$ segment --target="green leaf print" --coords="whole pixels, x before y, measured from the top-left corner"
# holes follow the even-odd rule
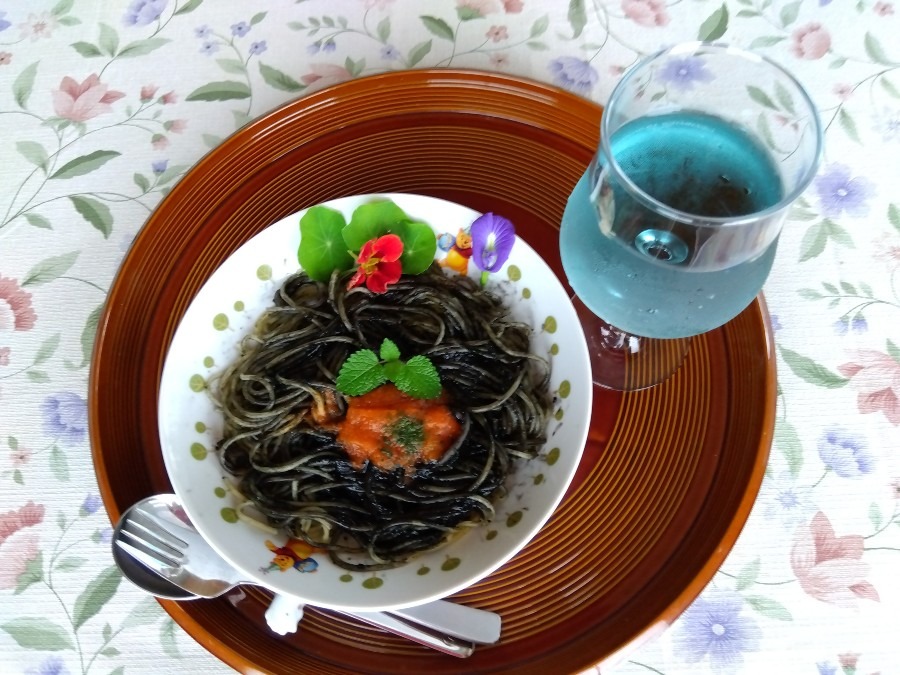
[[[785,362],[796,376],[811,384],[826,388],[840,388],[846,385],[850,380],[832,372],[811,359],[784,347],[779,347],[779,351]]]
[[[114,158],[120,156],[120,152],[108,150],[99,150],[88,154],[80,156],[68,162],[50,176],[49,179],[69,179],[89,173],[98,169]]]
[[[112,231],[113,219],[111,212],[108,206],[96,199],[83,196],[69,196],[77,212],[89,223],[103,234],[104,238],[108,239]]]
[[[101,22],[99,26],[100,31],[98,40],[99,48],[109,56],[115,56],[119,46],[119,38],[117,32],[113,28],[106,24]]]
[[[69,45],[72,47],[82,56],[86,58],[103,57],[103,52],[95,45],[91,43],[82,41],[78,41]]]
[[[414,66],[420,62],[432,49],[432,39],[418,44],[411,49],[407,58],[410,67]]]
[[[710,41],[720,39],[727,31],[729,16],[727,7],[724,3],[716,10],[701,24],[698,34],[698,39],[702,41]]]
[[[203,0],[190,0],[186,4],[179,8],[174,12],[173,16],[178,15],[186,14],[191,12],[195,10],[202,4]]]
[[[98,327],[100,317],[104,306],[101,304],[91,312],[82,331],[81,338],[81,343],[83,359],[81,367],[85,366],[90,360],[92,353],[95,335]]]
[[[744,590],[754,584],[758,576],[761,569],[761,562],[759,556],[743,567],[737,577],[736,585],[735,589],[739,591]]]
[[[12,88],[14,99],[21,108],[26,109],[28,100],[31,94],[33,87],[39,61],[35,62],[25,68],[15,80]]]
[[[886,55],[879,41],[869,33],[867,32],[865,36],[864,43],[865,50],[868,56],[875,62],[884,65],[898,65],[890,60]]]
[[[747,596],[746,601],[751,607],[764,616],[768,618],[783,621],[793,621],[792,615],[782,604],[775,600],[767,597],[759,596]]]
[[[450,41],[455,41],[455,36],[453,29],[442,19],[431,16],[426,16],[422,15],[420,18],[426,29],[435,36]]]
[[[67,272],[72,266],[80,254],[80,251],[71,251],[73,252],[47,258],[36,264],[25,276],[21,284],[23,287],[27,286],[43,284],[55,280]]]
[[[570,0],[567,15],[568,20],[573,32],[572,39],[578,38],[582,34],[587,22],[584,0]]]
[[[16,145],[17,150],[26,160],[40,168],[46,173],[48,154],[44,147],[39,143],[32,141],[18,141]]]
[[[49,359],[55,352],[59,345],[61,336],[61,333],[57,333],[44,341],[34,357],[33,365],[37,365]]]
[[[245,83],[237,81],[215,81],[202,86],[196,89],[185,98],[186,101],[219,101],[245,99],[251,97],[251,92],[249,88]]]
[[[76,631],[100,611],[107,602],[115,595],[122,578],[121,573],[115,565],[107,568],[89,583],[75,601],[72,620]]]
[[[781,419],[776,423],[775,434],[775,444],[779,449],[787,461],[788,468],[791,475],[795,480],[798,476],[803,465],[802,443],[796,430],[792,424],[785,419]]]
[[[21,647],[45,651],[57,651],[75,648],[67,631],[62,627],[50,621],[45,617],[22,617],[1,625],[0,628],[9,634]]]
[[[266,83],[275,88],[283,91],[292,92],[298,92],[303,90],[306,86],[292,78],[282,71],[275,68],[259,62],[258,67],[260,73]]]
[[[170,39],[160,38],[149,38],[132,42],[125,46],[117,55],[120,58],[131,58],[146,55],[152,52],[170,42]]]

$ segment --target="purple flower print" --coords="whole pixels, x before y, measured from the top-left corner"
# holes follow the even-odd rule
[[[161,14],[166,7],[168,0],[134,0],[129,6],[123,18],[123,23],[130,26],[141,25],[147,25],[158,19]]]
[[[156,161],[151,164],[152,170],[155,174],[162,174],[167,168],[168,163],[169,159],[165,159]]]
[[[844,478],[853,478],[869,473],[874,469],[875,459],[868,449],[865,440],[838,427],[832,427],[824,431],[818,442],[818,449],[820,457],[827,468]]]
[[[220,44],[210,41],[203,42],[200,52],[205,54],[205,55],[209,56],[216,52],[220,49]]]
[[[700,57],[688,57],[681,58],[670,58],[659,72],[659,76],[661,80],[671,85],[676,89],[684,91],[693,89],[695,83],[706,83],[715,79],[714,75],[708,71]]]
[[[52,656],[46,659],[36,668],[30,668],[25,671],[25,675],[68,675],[69,671],[60,657]]]
[[[392,45],[385,45],[381,51],[381,58],[385,60],[392,61],[399,59],[401,55],[398,49]]]
[[[761,634],[759,627],[751,617],[742,614],[743,600],[739,594],[725,589],[707,589],[684,614],[679,621],[679,627],[674,636],[674,647],[690,663],[698,663],[708,655],[711,671],[716,672],[734,670],[743,663],[743,652],[758,651]]]
[[[771,472],[765,477],[759,495],[759,503],[760,509],[765,519],[781,525],[779,531],[787,531],[795,529],[801,522],[808,521],[818,508],[812,503],[810,489],[798,486],[789,471]]]
[[[307,46],[306,50],[309,55],[314,55],[320,52],[321,46],[321,42],[316,42]]]
[[[571,90],[579,94],[586,95],[594,86],[598,80],[598,74],[589,62],[574,57],[564,56],[550,61],[549,68],[555,81],[558,85]]]
[[[113,530],[112,528],[105,528],[98,531],[97,536],[98,542],[106,544],[111,543],[112,540]]]
[[[1,32],[7,29],[12,25],[11,22],[4,20],[6,13],[5,11],[0,11],[0,32]]]
[[[845,316],[841,318],[834,323],[834,330],[839,335],[846,335],[850,331],[856,334],[861,334],[867,332],[868,328],[867,320],[861,315],[855,315],[852,320]]]
[[[336,51],[336,44],[333,39],[328,39],[323,43],[322,48],[323,53],[330,53]]]
[[[231,31],[233,36],[239,37],[243,37],[250,31],[251,27],[247,22],[242,21],[238,23],[231,26]]]
[[[838,217],[845,211],[850,215],[856,217],[862,217],[868,214],[869,208],[867,201],[872,197],[874,190],[872,182],[863,176],[851,177],[850,168],[842,164],[835,163],[830,165],[823,174],[816,178],[815,185],[821,202],[824,215],[831,217]]]
[[[780,321],[779,316],[775,314],[771,314],[770,319],[771,325],[773,332],[776,332],[783,329],[783,325]]]
[[[194,29],[195,36],[198,38],[207,38],[212,34],[212,30],[207,25],[203,25]]]
[[[80,396],[72,392],[60,392],[45,399],[42,405],[42,410],[44,418],[44,428],[47,434],[57,437],[63,442],[70,445],[79,443],[85,438],[87,426],[87,416],[86,401]]]
[[[818,675],[836,675],[837,671],[837,667],[830,662],[819,662],[816,664],[818,671]]]
[[[93,515],[99,508],[101,504],[100,496],[88,494],[82,504],[80,511],[82,515]]]
[[[256,55],[263,53],[267,50],[267,44],[265,40],[261,40],[263,41],[253,42],[249,49],[249,54]]]
[[[513,223],[507,219],[492,213],[486,213],[475,220],[470,227],[470,232],[472,239],[472,262],[480,269],[485,272],[496,272],[508,258],[515,241],[515,229]]]

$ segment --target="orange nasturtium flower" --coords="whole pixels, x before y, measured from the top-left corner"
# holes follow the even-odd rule
[[[368,289],[376,293],[384,293],[387,289],[387,285],[398,281],[403,271],[399,259],[403,251],[403,243],[399,236],[392,234],[388,234],[364,243],[357,258],[358,268],[348,284],[348,289],[365,283]]]

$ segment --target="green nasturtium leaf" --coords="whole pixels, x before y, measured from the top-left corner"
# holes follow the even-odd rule
[[[405,212],[391,200],[380,200],[361,205],[354,210],[349,223],[343,232],[343,238],[347,248],[351,251],[358,252],[366,242],[389,233],[401,234],[401,228],[409,219]]]
[[[426,223],[411,221],[407,221],[397,233],[402,239],[404,246],[400,260],[403,274],[419,274],[425,271],[433,262],[437,247],[437,241],[433,229]]]
[[[335,269],[342,270],[349,269],[355,261],[348,251],[342,233],[346,225],[344,217],[339,211],[322,206],[313,206],[300,220],[301,241],[298,250],[298,262],[312,279],[324,282],[328,280]]]

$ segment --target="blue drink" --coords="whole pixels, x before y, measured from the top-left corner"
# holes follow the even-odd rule
[[[624,187],[599,153],[593,182],[589,171],[579,182],[566,205],[561,234],[562,259],[569,280],[580,299],[595,313],[619,329],[635,335],[657,338],[675,338],[699,334],[720,326],[738,314],[755,298],[770,270],[777,247],[777,235],[763,218],[759,227],[715,221],[757,214],[776,205],[785,197],[779,171],[768,151],[743,130],[708,114],[685,111],[633,119],[616,130],[610,139],[610,149],[622,173],[634,183]],[[594,195],[590,186],[599,180]],[[645,202],[634,197],[643,192]],[[698,227],[691,217],[704,224]]]

